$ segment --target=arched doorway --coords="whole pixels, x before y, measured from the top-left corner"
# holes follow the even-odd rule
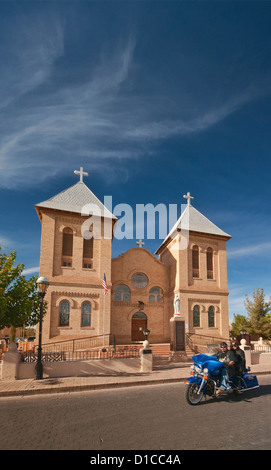
[[[131,340],[134,341],[144,341],[145,337],[143,332],[147,327],[147,316],[142,312],[137,312],[133,315],[132,319],[131,332]]]

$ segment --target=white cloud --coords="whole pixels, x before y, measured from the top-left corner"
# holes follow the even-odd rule
[[[119,87],[127,78],[135,44],[133,40],[129,40],[123,50],[96,68],[91,79],[83,85],[64,87],[58,91],[37,99],[35,103],[27,106],[14,116],[10,125],[2,135],[2,139],[0,147],[0,168],[3,172],[0,176],[0,185],[5,186],[15,185],[23,179],[25,184],[37,183],[43,178],[52,174],[52,167],[55,172],[63,172],[63,166],[76,158],[92,158],[97,165],[100,159],[121,158],[127,158],[140,155],[140,149],[124,148],[112,149],[112,142],[118,140],[119,130],[126,118],[121,111],[116,112]]]
[[[38,266],[34,267],[25,269],[22,273],[22,275],[34,274],[38,274],[39,272],[40,267]]]
[[[2,250],[5,250],[10,249],[13,243],[10,239],[0,235],[0,246]]]
[[[127,136],[140,139],[162,139],[173,136],[180,135],[188,135],[194,133],[203,131],[209,128],[223,120],[246,104],[250,102],[259,96],[260,92],[250,87],[245,91],[225,100],[225,102],[212,109],[202,110],[198,115],[193,118],[180,120],[176,119],[173,122],[172,120],[156,122],[148,122],[134,129],[129,130]]]
[[[78,163],[89,166],[96,171],[103,171],[105,159],[109,171],[114,171],[117,159],[139,158],[153,153],[153,148],[160,140],[176,136],[181,136],[203,131],[216,124],[258,96],[258,92],[250,88],[229,98],[225,96],[212,108],[209,104],[193,108],[188,102],[173,113],[170,105],[165,104],[178,100],[180,97],[171,96],[171,90],[166,87],[163,96],[161,92],[150,92],[148,98],[134,85],[136,81],[134,71],[139,69],[139,65],[135,63],[136,40],[132,35],[118,47],[112,46],[107,55],[101,55],[99,61],[93,65],[89,56],[88,72],[75,81],[65,82],[63,68],[58,68],[58,62],[60,58],[66,59],[65,52],[64,30],[60,21],[38,22],[34,27],[19,26],[18,35],[24,47],[22,53],[17,43],[9,44],[10,59],[3,68],[0,79],[0,88],[3,92],[0,108],[0,117],[2,117],[0,151],[0,187],[15,187],[19,185],[36,185],[45,179],[64,172],[70,172],[70,166]]]
[[[13,37],[13,43],[8,39],[5,53],[1,50],[2,55],[1,66],[0,108],[6,108],[16,102],[24,95],[34,90],[44,83],[49,79],[54,63],[64,52],[63,30],[60,21],[54,21],[49,23],[38,21],[31,22],[24,17],[19,25],[13,25],[10,37]]]
[[[227,255],[228,258],[237,258],[246,256],[257,255],[271,255],[271,242],[264,242],[266,243],[261,243],[255,244],[240,248],[232,250],[228,250]]]

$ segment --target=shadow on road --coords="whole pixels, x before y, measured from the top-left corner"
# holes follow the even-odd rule
[[[216,398],[213,400],[206,400],[205,403],[210,403],[213,401],[225,401],[225,400],[230,403],[237,403],[241,401],[249,402],[253,399],[266,395],[270,395],[271,393],[271,385],[260,385],[260,387],[256,389],[246,391],[240,394],[234,392],[220,398]]]
[[[223,395],[219,397],[206,397],[206,399],[203,398],[202,401],[196,406],[201,406],[214,404],[219,402],[238,403],[242,401],[249,403],[255,398],[267,395],[271,395],[271,385],[260,385],[260,387],[256,389],[250,390],[244,392],[239,394],[235,392]]]

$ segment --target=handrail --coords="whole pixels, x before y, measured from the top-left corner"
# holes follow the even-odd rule
[[[204,341],[200,341],[200,343],[195,344],[195,340],[205,340],[206,338],[206,342],[205,345],[207,346],[208,342],[207,344],[208,338],[210,342],[219,343],[224,341],[227,342],[230,340],[227,338],[225,338],[208,335],[204,335],[192,333],[186,333],[185,338],[186,336],[186,343],[190,348],[193,351],[195,351],[195,347],[199,345],[204,345]]]
[[[42,344],[42,349],[44,353],[46,349],[52,352],[57,350],[74,352],[75,350],[82,349],[93,348],[99,346],[103,346],[104,340],[108,343],[113,345],[115,350],[115,339],[114,335],[110,334],[106,334],[104,335],[99,335],[86,337],[66,339],[64,340],[59,340],[54,342],[46,343]],[[35,344],[34,351],[39,347]]]

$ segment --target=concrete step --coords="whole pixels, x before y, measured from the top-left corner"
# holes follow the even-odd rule
[[[196,354],[195,353],[188,345],[185,345],[185,352],[187,356],[191,357]]]
[[[159,343],[155,344],[150,344],[151,349],[152,347],[153,356],[168,356],[170,352],[170,343]]]

